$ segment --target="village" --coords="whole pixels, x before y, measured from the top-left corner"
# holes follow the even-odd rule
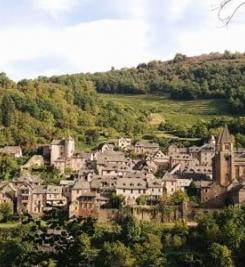
[[[145,207],[154,206],[163,195],[171,196],[177,192],[185,192],[193,186],[200,196],[200,202],[193,205],[204,211],[223,208],[229,204],[239,204],[245,202],[245,149],[237,149],[226,125],[217,137],[212,136],[209,141],[201,146],[179,147],[174,144],[170,145],[166,154],[161,151],[158,143],[148,142],[135,142],[129,138],[120,138],[113,143],[105,143],[96,150],[90,153],[79,152],[75,151],[75,140],[71,137],[53,141],[50,145],[42,146],[42,154],[32,156],[21,168],[20,177],[14,177],[9,181],[0,181],[0,203],[7,202],[13,207],[14,212],[20,215],[27,213],[35,217],[40,217],[47,210],[55,207],[64,208],[71,217],[86,217],[91,216],[103,221],[109,221],[115,211],[110,205],[112,196],[120,196],[125,205],[133,208],[143,206],[139,200],[143,197],[147,200],[143,203]],[[72,175],[60,180],[59,185],[44,184],[40,177],[31,174],[32,168],[37,168],[43,165],[47,165],[57,169],[63,175],[66,169],[72,170]],[[21,147],[7,146],[1,149],[0,153],[11,155],[18,158],[22,157]],[[190,200],[186,207],[191,211],[192,204]]]

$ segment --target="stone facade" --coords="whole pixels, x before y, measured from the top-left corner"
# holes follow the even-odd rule
[[[213,169],[214,177],[214,182],[208,184],[204,187],[201,188],[201,192],[202,200],[203,204],[210,207],[214,206],[218,207],[222,207],[230,203],[242,203],[245,198],[243,182],[245,181],[245,173],[244,169],[245,163],[245,158],[242,157],[243,153],[239,153],[234,149],[233,140],[230,134],[227,125],[217,138]]]

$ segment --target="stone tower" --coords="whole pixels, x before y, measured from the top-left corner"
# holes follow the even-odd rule
[[[215,136],[214,138],[213,134],[209,140],[209,144],[211,145],[215,145],[216,143]]]
[[[219,135],[217,139],[216,146],[216,150],[214,160],[214,167],[216,182],[220,185],[226,187],[231,183],[234,178],[234,158],[233,143],[232,138],[229,131],[227,126],[225,126],[221,133]]]
[[[73,155],[75,151],[75,142],[73,138],[71,137],[69,137],[65,139],[65,148],[64,146],[65,150],[64,148],[65,152],[65,159],[70,159]]]

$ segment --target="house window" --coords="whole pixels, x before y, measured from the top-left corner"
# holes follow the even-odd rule
[[[131,194],[133,194],[133,189],[131,189]]]

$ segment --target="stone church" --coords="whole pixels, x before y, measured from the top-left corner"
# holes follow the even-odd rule
[[[213,207],[222,207],[228,204],[236,204],[240,203],[245,202],[245,149],[235,149],[233,139],[231,135],[227,126],[226,125],[219,135],[216,140],[215,154],[213,160],[213,167],[214,181],[210,182],[205,181],[201,187],[201,200],[204,206]]]

